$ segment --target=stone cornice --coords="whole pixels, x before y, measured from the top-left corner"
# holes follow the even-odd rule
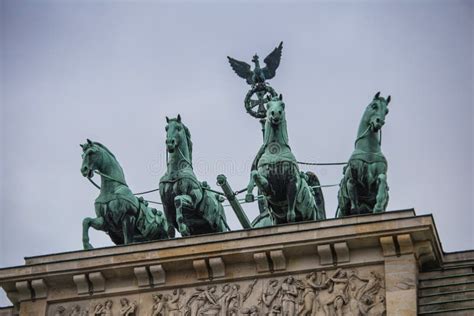
[[[232,232],[121,246],[25,258],[26,265],[0,269],[0,284],[14,302],[34,299],[37,293],[48,300],[67,299],[73,295],[87,295],[102,296],[105,290],[109,296],[114,293],[130,293],[156,288],[167,288],[197,284],[204,284],[217,280],[226,281],[327,269],[338,267],[349,268],[383,263],[386,257],[403,255],[412,253],[420,264],[441,265],[443,260],[443,253],[432,215],[416,216],[413,209],[314,222],[308,222]],[[76,288],[74,292],[59,295],[51,290],[59,285],[68,288]],[[111,287],[107,290],[107,284],[113,284],[117,278],[126,283],[126,287]]]
[[[198,236],[124,246],[101,248],[85,251],[78,251],[25,258],[26,265],[0,269],[0,283],[21,279],[25,276],[32,277],[92,269],[105,268],[112,266],[116,267],[146,263],[154,263],[189,260],[201,257],[211,257],[218,254],[223,256],[237,252],[244,253],[254,253],[263,250],[267,250],[297,247],[301,245],[316,245],[345,241],[352,244],[351,248],[358,247],[357,243],[363,240],[377,242],[380,236],[408,233],[415,234],[415,239],[430,240],[439,260],[442,256],[442,251],[431,215],[414,216],[414,210],[408,210],[330,220],[319,222],[308,222],[248,230],[243,230],[217,234]]]

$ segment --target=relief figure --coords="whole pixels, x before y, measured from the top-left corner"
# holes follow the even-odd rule
[[[280,292],[281,286],[278,280],[274,279],[270,279],[272,280],[269,280],[267,284],[266,284],[262,294],[261,300],[262,310],[262,315],[267,315],[274,314],[272,310],[273,305],[272,307],[274,301],[276,297]]]
[[[298,290],[293,276],[288,276],[284,281],[281,286],[282,298],[282,312],[283,316],[296,316],[296,301],[298,294]]]
[[[165,296],[165,302],[167,313],[168,316],[181,316],[181,309],[182,307],[179,302],[181,295],[183,295],[186,293],[181,289],[175,289],[171,295],[169,294]]]

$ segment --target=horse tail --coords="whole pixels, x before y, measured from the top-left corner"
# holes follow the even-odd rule
[[[306,174],[307,180],[308,185],[310,186],[314,194],[315,201],[317,210],[317,219],[319,220],[326,219],[325,204],[324,198],[322,190],[320,186],[320,182],[316,174],[312,172],[308,171],[304,174]]]

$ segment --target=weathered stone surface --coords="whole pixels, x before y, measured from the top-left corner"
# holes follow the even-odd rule
[[[372,315],[382,315],[385,310],[385,295],[382,264],[350,269],[334,269],[318,272],[290,274],[289,276],[270,276],[256,279],[225,282],[218,282],[211,285],[193,286],[159,290],[137,294],[118,295],[112,294],[105,298],[89,298],[51,304],[48,308],[47,316],[56,316],[58,311],[64,310],[67,316],[74,311],[81,313],[87,311],[107,310],[106,305],[110,306],[110,310],[113,314],[122,315],[122,311],[127,308],[132,308],[144,315],[152,315],[156,310],[162,308],[163,315],[171,315],[174,310],[179,315],[187,314],[196,315],[208,313],[212,315],[219,311],[228,316],[237,313],[246,314],[247,310],[259,310],[263,315],[272,311],[280,310],[284,315],[296,316],[298,309],[308,309],[307,313],[312,312],[316,303],[320,307],[313,312],[320,314],[332,310],[340,311],[345,314],[358,312],[361,308],[365,311],[372,311]],[[312,283],[320,287],[318,298],[309,294],[312,290]],[[345,303],[339,305],[337,301],[340,295],[344,295]],[[163,301],[160,306],[160,295]],[[298,297],[305,298],[299,301]]]
[[[387,312],[388,315],[416,315],[417,311],[417,279],[418,267],[415,258],[413,254],[408,254],[397,256],[385,257],[385,276],[386,290]]]
[[[225,265],[223,259],[220,257],[216,257],[214,258],[210,258],[209,261],[209,265],[211,269],[212,273],[212,277],[215,278],[224,277],[225,275]]]
[[[150,280],[149,275],[147,269],[147,267],[138,267],[134,268],[134,273],[136,277],[138,286],[141,287],[145,287],[150,286]]]
[[[346,242],[342,242],[338,243],[335,243],[334,246],[335,251],[337,259],[337,262],[340,263],[349,262],[350,260],[350,256],[349,249]]]
[[[318,245],[317,247],[318,255],[319,253],[320,263],[322,265],[328,265],[333,264],[334,260],[332,253],[331,248],[329,244],[325,244],[327,245]]]
[[[194,268],[196,273],[196,277],[198,280],[202,280],[210,278],[209,277],[209,273],[207,265],[205,260],[204,259],[200,259],[198,260],[194,260],[193,263]]]
[[[0,307],[0,316],[12,316],[14,315],[14,311],[13,307]]]
[[[32,298],[32,293],[28,281],[21,281],[16,283],[16,287],[18,295],[18,300],[21,301],[31,300]]]
[[[415,244],[415,254],[419,263],[420,268],[421,268],[426,265],[436,265],[436,259],[433,248],[430,241],[426,240],[427,241],[421,241]]]
[[[285,270],[286,268],[286,258],[283,251],[281,250],[276,250],[274,251],[270,251],[270,257],[272,261],[273,265],[273,269],[274,271],[278,271]]]
[[[396,254],[396,250],[394,241],[392,236],[385,236],[380,238],[380,243],[382,247],[384,256],[395,256]]]
[[[31,281],[31,287],[34,292],[34,295],[35,299],[39,299],[46,298],[48,289],[43,279],[37,279]]]
[[[400,250],[400,254],[406,254],[413,253],[414,249],[410,234],[405,234],[401,235],[397,235],[397,239],[399,246]]]
[[[92,285],[92,291],[95,293],[104,292],[105,290],[105,279],[102,273],[103,272],[94,272],[89,274],[89,279]]]
[[[73,276],[73,280],[76,286],[78,295],[79,294],[88,294],[90,289],[89,288],[89,280],[88,282],[87,277],[85,274],[81,274],[79,275],[75,275]]]
[[[253,255],[255,262],[257,272],[265,272],[270,271],[270,264],[266,253],[264,252],[259,252],[261,253],[257,253],[253,254]]]
[[[153,265],[149,267],[150,274],[152,278],[152,284],[155,285],[164,284],[166,280],[166,274],[161,264],[159,265]]]
[[[423,295],[437,294],[427,284],[434,281],[418,282],[419,263],[428,252],[434,262],[442,267],[444,257],[431,216],[414,216],[410,210],[272,227],[140,244],[27,258],[25,266],[0,269],[0,283],[22,315],[82,315],[87,309],[90,315],[110,312],[114,315],[134,315],[151,315],[157,311],[163,315],[178,316],[185,312],[193,316],[227,310],[240,315],[266,313],[294,315],[305,310],[309,316],[311,308],[319,308],[314,316],[323,315],[328,309],[334,314],[338,309],[342,314],[369,315],[381,315],[386,310],[388,315],[412,315],[417,309],[416,293],[419,285],[426,286],[419,292]],[[32,288],[42,289],[44,284],[48,291],[38,291],[43,299],[34,299]],[[471,289],[457,283],[455,290]],[[345,293],[339,301],[335,293]],[[219,299],[230,295],[226,303]],[[232,296],[239,298],[229,305]],[[456,259],[450,259],[449,264],[453,265]]]

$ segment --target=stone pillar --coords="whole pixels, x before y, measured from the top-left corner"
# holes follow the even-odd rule
[[[385,281],[386,293],[386,305],[387,315],[417,315],[417,279],[418,267],[411,238],[409,234],[392,236],[381,237],[380,242],[383,250],[384,258]]]

